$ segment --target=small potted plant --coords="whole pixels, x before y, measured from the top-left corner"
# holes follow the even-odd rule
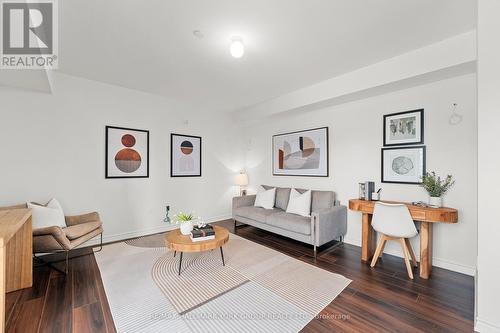
[[[180,212],[176,215],[174,215],[173,219],[174,223],[179,224],[180,224],[180,230],[183,235],[189,235],[193,229],[193,221],[196,220],[196,219],[192,213],[186,213]]]
[[[425,174],[422,178],[422,187],[428,192],[429,196],[429,206],[438,208],[442,206],[442,196],[453,186],[455,182],[453,179],[452,175],[447,175],[445,179],[441,179],[441,177],[435,175],[437,174],[433,171]]]

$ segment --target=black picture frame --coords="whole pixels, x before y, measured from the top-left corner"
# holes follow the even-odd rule
[[[302,177],[315,177],[328,178],[329,176],[330,163],[329,162],[329,126],[313,128],[310,129],[295,131],[284,133],[277,134],[272,136],[272,145],[271,149],[272,155],[272,176],[279,176]],[[317,130],[325,130],[326,132],[326,175],[322,175],[300,174],[285,174],[275,173],[274,149],[275,143],[275,138],[281,136],[293,134],[304,133],[312,131],[316,131]]]
[[[424,129],[425,125],[424,120],[424,108],[400,112],[389,114],[383,115],[383,146],[388,147],[394,146],[398,146],[415,145],[424,144]],[[411,113],[420,113],[420,140],[415,141],[411,141],[399,143],[388,143],[387,136],[387,121],[389,117],[402,116],[406,114],[410,114]]]
[[[114,126],[105,126],[105,179],[113,179],[136,178],[149,178],[149,130],[145,130],[130,128]],[[146,142],[147,140],[146,147],[147,150],[146,155],[146,160],[147,164],[146,169],[146,175],[136,176],[133,175],[129,176],[125,175],[121,176],[110,176],[108,167],[109,141],[109,130],[113,130],[112,129],[128,131],[133,132],[139,132],[146,133]]]
[[[202,158],[202,137],[200,136],[188,135],[175,133],[171,133],[170,138],[170,177],[174,178],[181,177],[201,177],[202,175],[202,165],[203,167]],[[178,175],[174,174],[173,165],[173,148],[174,150],[173,143],[173,138],[176,136],[181,137],[185,137],[199,139],[200,143],[199,158],[200,164],[200,168],[199,173],[190,175]]]
[[[417,182],[394,181],[388,180],[385,179],[384,170],[384,151],[395,150],[420,149],[422,150],[422,157],[423,159],[422,168],[421,172],[422,176],[426,174],[426,147],[427,146],[424,145],[420,146],[410,146],[398,147],[382,148],[381,151],[381,182],[384,183],[403,184],[418,185],[423,184],[421,180]]]

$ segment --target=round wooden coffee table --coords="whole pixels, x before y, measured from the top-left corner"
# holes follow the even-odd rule
[[[201,252],[220,248],[220,250],[223,266],[225,266],[222,246],[229,240],[229,233],[227,229],[219,226],[213,226],[215,233],[215,239],[196,242],[192,242],[189,235],[182,235],[179,229],[168,232],[165,236],[165,241],[168,248],[174,250],[174,258],[177,252],[180,252],[179,268],[178,273],[180,276],[181,271],[183,252]]]

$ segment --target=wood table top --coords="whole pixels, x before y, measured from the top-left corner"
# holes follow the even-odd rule
[[[4,247],[7,243],[16,233],[24,224],[31,215],[31,209],[20,209],[6,210],[0,211],[0,247]]]
[[[453,208],[443,207],[438,208],[428,207],[423,207],[404,202],[391,201],[381,200],[380,202],[395,204],[405,204],[408,208],[413,219],[417,221],[430,222],[455,223],[458,221],[458,210]],[[357,199],[351,199],[349,202],[349,209],[369,214],[373,213],[374,206],[377,201],[372,201]]]
[[[192,242],[189,235],[182,235],[179,228],[175,230],[168,232],[165,236],[165,240],[167,247],[173,250],[181,252],[200,252],[215,249],[220,247],[224,245],[229,239],[229,234],[228,230],[222,227],[213,225],[215,233],[215,239],[203,241],[196,242]]]

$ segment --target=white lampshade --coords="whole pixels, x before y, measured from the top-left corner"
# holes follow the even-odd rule
[[[240,173],[235,177],[235,181],[236,185],[241,186],[247,186],[248,184],[248,175],[245,173]]]

